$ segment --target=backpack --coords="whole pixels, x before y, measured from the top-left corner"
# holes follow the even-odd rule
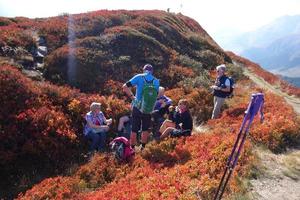
[[[154,79],[150,80],[152,81],[147,81],[144,75],[143,77],[144,81],[144,85],[142,91],[142,97],[141,102],[140,111],[145,114],[149,114],[152,112],[155,105],[156,100],[158,95],[158,93],[153,83],[154,81]]]
[[[115,156],[116,160],[121,161],[119,162],[125,161],[125,162],[129,161],[132,156],[134,155],[134,151],[131,147],[127,138],[123,137],[117,137],[110,143],[110,147],[112,151]]]
[[[227,92],[227,96],[225,97],[229,98],[232,98],[233,96],[233,92],[235,85],[234,86],[235,83],[232,77],[226,77],[229,79],[230,83],[230,90],[231,91]]]

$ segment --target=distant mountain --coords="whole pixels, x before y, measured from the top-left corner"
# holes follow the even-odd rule
[[[300,88],[300,77],[296,78],[293,77],[281,76],[281,78],[294,85],[295,85],[295,86]]]
[[[246,57],[253,61],[258,63],[266,69],[270,71],[281,73],[285,72],[291,68],[296,68],[300,66],[300,15],[293,16],[285,16],[281,17],[266,25],[252,32],[248,32],[237,36],[235,38],[229,37],[226,39],[220,37],[218,43],[225,49],[237,52],[242,56]],[[295,74],[295,71],[288,74],[283,74],[289,76],[296,76],[300,77],[300,71]]]
[[[274,41],[268,45],[263,47],[255,47],[244,50],[241,54],[246,57],[254,61],[259,63],[261,65],[266,69],[272,71],[276,70],[280,73],[284,73],[287,69],[300,67],[300,33],[292,35],[288,35]],[[294,70],[285,75],[296,76],[300,77],[300,70]]]

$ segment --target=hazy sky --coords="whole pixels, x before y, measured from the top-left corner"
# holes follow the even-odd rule
[[[152,9],[167,10],[169,7],[171,12],[180,12],[197,20],[200,24],[209,34],[214,35],[222,30],[247,31],[253,30],[269,22],[278,17],[285,15],[291,15],[300,14],[300,0],[46,0],[0,0],[0,16],[12,17],[19,16],[23,16],[32,18],[54,16],[64,13],[79,13],[103,9],[125,9],[129,10],[140,9]]]

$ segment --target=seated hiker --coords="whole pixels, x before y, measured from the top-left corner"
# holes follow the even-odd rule
[[[120,117],[118,125],[118,137],[124,136],[125,137],[128,139],[130,138],[131,128],[131,116],[127,115],[123,115],[125,116]]]
[[[85,117],[87,124],[85,125],[84,132],[85,137],[92,141],[90,148],[90,151],[103,151],[105,147],[106,135],[109,129],[109,125],[112,123],[112,119],[106,119],[104,115],[101,111],[101,104],[96,102],[93,102],[90,106],[90,112],[87,113]]]
[[[185,99],[181,99],[178,104],[178,105],[175,109],[174,115],[172,120],[166,120],[161,127],[160,131],[162,131],[162,133],[159,139],[163,139],[169,136],[174,137],[186,136],[190,136],[193,128],[193,123],[191,115],[189,111],[188,105],[188,101]]]
[[[153,132],[155,137],[159,128],[165,119],[165,115],[169,113],[168,107],[172,104],[172,100],[164,94],[165,90],[165,88],[160,86],[157,99],[155,103],[154,110],[152,113],[153,125]]]

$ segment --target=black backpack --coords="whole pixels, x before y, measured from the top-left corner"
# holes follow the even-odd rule
[[[229,98],[232,98],[233,96],[233,92],[235,85],[235,83],[232,77],[228,77],[228,78],[230,82],[230,90],[231,91],[227,92],[227,96],[225,97]]]

